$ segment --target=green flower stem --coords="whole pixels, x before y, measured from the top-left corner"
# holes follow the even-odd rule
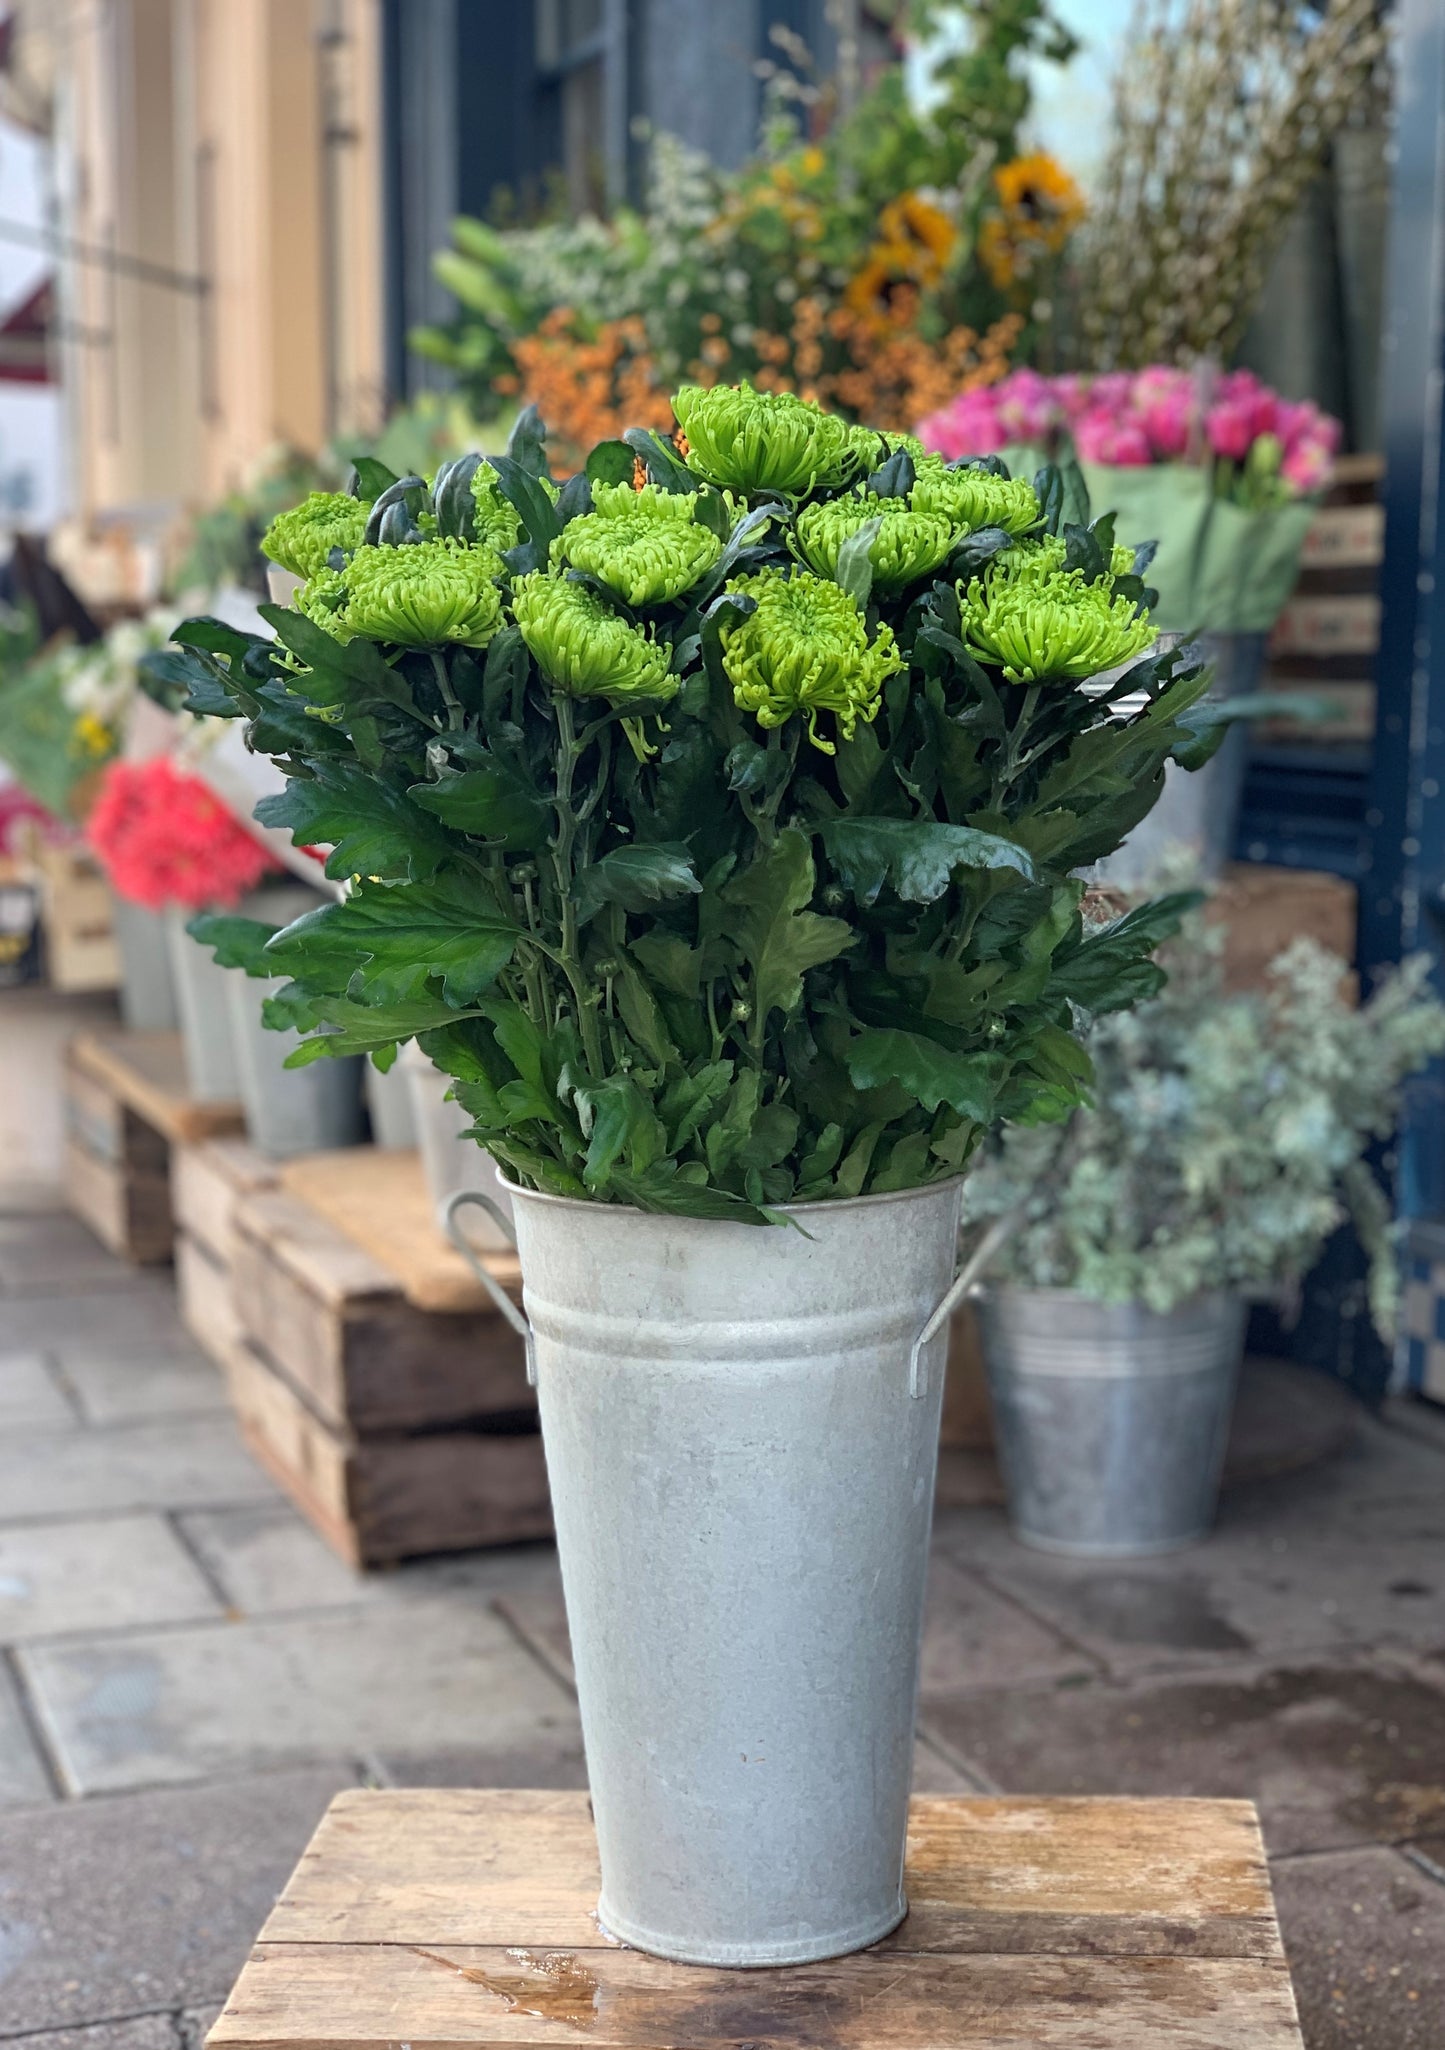
[[[464,710],[451,682],[445,658],[439,650],[432,650],[431,658],[440,693],[447,710],[447,722],[450,730],[460,730],[464,722]]]
[[[1026,687],[1018,715],[1008,735],[1001,774],[996,786],[995,801],[1014,784],[1029,758],[1021,753],[1021,743],[1032,722],[1041,693],[1042,686],[1036,682]]]
[[[591,738],[590,732],[577,738],[571,698],[560,691],[554,698],[560,744],[554,805],[557,816],[557,833],[553,843],[553,865],[560,901],[561,948],[559,961],[574,995],[586,1062],[591,1080],[600,1080],[604,1070],[599,1019],[581,966],[576,907],[573,895],[573,851],[580,821],[571,801],[575,768]]]

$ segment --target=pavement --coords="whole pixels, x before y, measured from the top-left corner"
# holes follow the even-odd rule
[[[30,1181],[0,1204],[0,2035],[46,2050],[194,2050],[332,1792],[356,1784],[584,1785],[583,1759],[555,1558],[541,1545],[428,1561],[361,1578],[334,1558],[240,1446],[217,1374],[180,1328],[168,1274],[124,1268]],[[954,1488],[938,1516],[923,1674],[917,1783],[932,1790],[1247,1795],[1259,1801],[1309,2050],[1437,2050],[1445,2040],[1445,1415],[1410,1404],[1361,1421],[1348,1449],[1310,1470],[1234,1488],[1210,1544],[1164,1559],[1102,1565],[1054,1559],[1017,1546],[999,1509]]]

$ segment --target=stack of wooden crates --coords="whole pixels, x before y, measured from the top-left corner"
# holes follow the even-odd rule
[[[226,1373],[238,1421],[250,1448],[334,1548],[354,1565],[378,1565],[417,1555],[550,1535],[550,1508],[533,1391],[527,1386],[522,1344],[435,1227],[416,1155],[363,1148],[278,1165],[230,1141],[177,1150],[173,1174],[182,1309],[189,1327]],[[492,1261],[502,1282],[519,1290],[514,1258]]]

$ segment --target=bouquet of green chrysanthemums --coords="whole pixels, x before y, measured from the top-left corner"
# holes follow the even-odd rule
[[[460,457],[429,482],[360,462],[351,495],[314,494],[269,529],[266,552],[305,580],[292,607],[266,610],[275,642],[193,619],[153,666],[196,712],[247,718],[251,745],[278,760],[290,780],[258,815],[320,845],[347,895],[281,930],[219,916],[193,926],[226,964],[293,980],[267,1004],[268,1023],[309,1033],[293,1061],[366,1050],[384,1067],[411,1036],[454,1082],[480,1141],[526,1186],[658,1211],[761,1221],[778,1205],[911,1187],[960,1173],[989,1126],[1062,1118],[1088,1091],[1082,1016],[1127,1004],[1159,986],[1150,953],[1189,900],[1169,899],[1099,926],[1085,922],[1080,868],[1112,850],[1159,794],[1166,758],[1197,766],[1220,734],[1199,701],[1208,677],[1178,652],[1153,653],[1143,551],[1116,543],[1110,515],[1092,522],[1075,471],[1012,479],[996,459],[946,463],[906,437],[857,429],[796,398],[724,387],[679,391],[674,439],[641,430],[595,448],[583,472],[556,486],[536,415],[524,415],[504,458]]]

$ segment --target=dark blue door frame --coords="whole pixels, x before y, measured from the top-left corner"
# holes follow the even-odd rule
[[[1383,369],[1385,552],[1381,581],[1382,617],[1377,673],[1377,726],[1366,813],[1366,839],[1360,884],[1359,965],[1367,978],[1388,962],[1425,948],[1441,962],[1445,900],[1445,522],[1442,380],[1445,376],[1445,10],[1438,0],[1406,0],[1400,12],[1397,120]],[[1397,1202],[1409,1220],[1445,1214],[1445,1087],[1435,1071],[1412,1092],[1399,1148]]]

